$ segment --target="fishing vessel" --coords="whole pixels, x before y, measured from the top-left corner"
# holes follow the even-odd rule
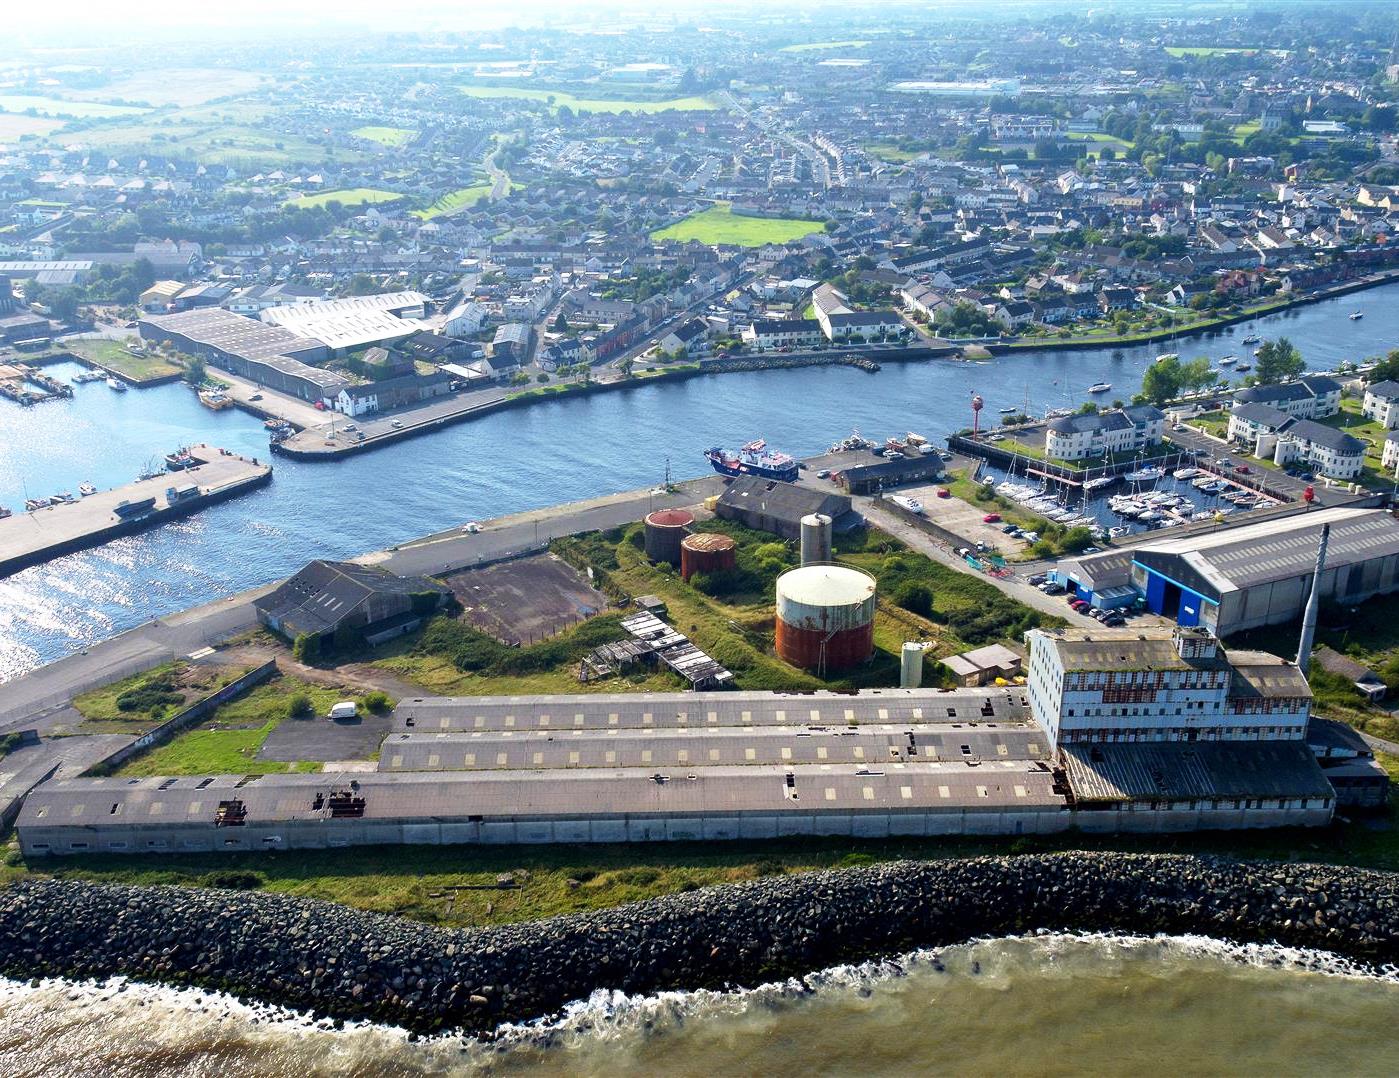
[[[759,439],[747,444],[738,450],[732,450],[715,447],[708,450],[705,455],[716,472],[729,476],[750,475],[790,482],[796,482],[799,473],[797,461],[788,454],[768,449],[765,440]]]
[[[1108,392],[1112,389],[1112,383],[1100,382],[1088,387],[1087,393],[1096,394]]]
[[[107,377],[107,385],[116,392],[124,392],[128,389],[125,383],[114,377]]]

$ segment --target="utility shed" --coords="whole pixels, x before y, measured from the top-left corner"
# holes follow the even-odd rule
[[[816,490],[796,484],[750,476],[740,476],[730,483],[719,499],[714,511],[717,516],[741,523],[750,528],[771,533],[790,540],[799,540],[801,518],[818,512],[831,518],[833,532],[848,532],[863,525],[863,518],[851,509],[851,501],[848,496]]]

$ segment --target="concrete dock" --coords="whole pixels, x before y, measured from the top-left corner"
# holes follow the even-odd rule
[[[190,447],[189,454],[197,462],[194,466],[96,493],[74,502],[19,513],[0,521],[0,578],[74,551],[98,545],[116,537],[137,532],[169,520],[186,516],[208,505],[242,494],[268,482],[273,474],[270,464],[246,458],[215,447],[202,444]]]

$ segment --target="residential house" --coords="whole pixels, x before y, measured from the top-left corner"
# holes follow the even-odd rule
[[[1151,405],[1134,405],[1127,408],[1061,417],[1050,422],[1046,429],[1046,455],[1055,459],[1076,460],[1144,449],[1160,444],[1164,435],[1165,417],[1163,412]]]

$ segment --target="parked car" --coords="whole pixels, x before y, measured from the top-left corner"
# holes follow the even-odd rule
[[[1235,469],[1238,473],[1245,474],[1250,474],[1251,470],[1250,466],[1246,464],[1239,464]]]
[[[828,478],[831,474],[829,470],[823,469],[816,472],[816,477],[820,479],[824,479]]]
[[[1121,613],[1111,612],[1102,620],[1102,624],[1107,627],[1120,627],[1126,625],[1126,620]]]
[[[1032,585],[1038,586],[1048,581],[1050,578],[1048,573],[1037,573],[1032,575],[1028,578],[1028,582]]]
[[[939,498],[946,499],[951,497],[950,491],[944,488],[939,488],[935,495]]]
[[[1048,595],[1058,595],[1063,594],[1068,590],[1056,582],[1051,581],[1042,586],[1041,590]]]
[[[263,395],[260,393],[255,393],[250,396],[249,400],[254,402],[263,400]]]
[[[984,523],[989,524],[1000,523],[1002,519],[998,513],[991,512],[984,515],[982,519]]]
[[[1066,601],[1070,607],[1076,608],[1089,605],[1082,599],[1076,595],[1071,593]]]
[[[395,429],[401,429],[403,425],[401,421],[397,419],[391,420],[391,426]]]

